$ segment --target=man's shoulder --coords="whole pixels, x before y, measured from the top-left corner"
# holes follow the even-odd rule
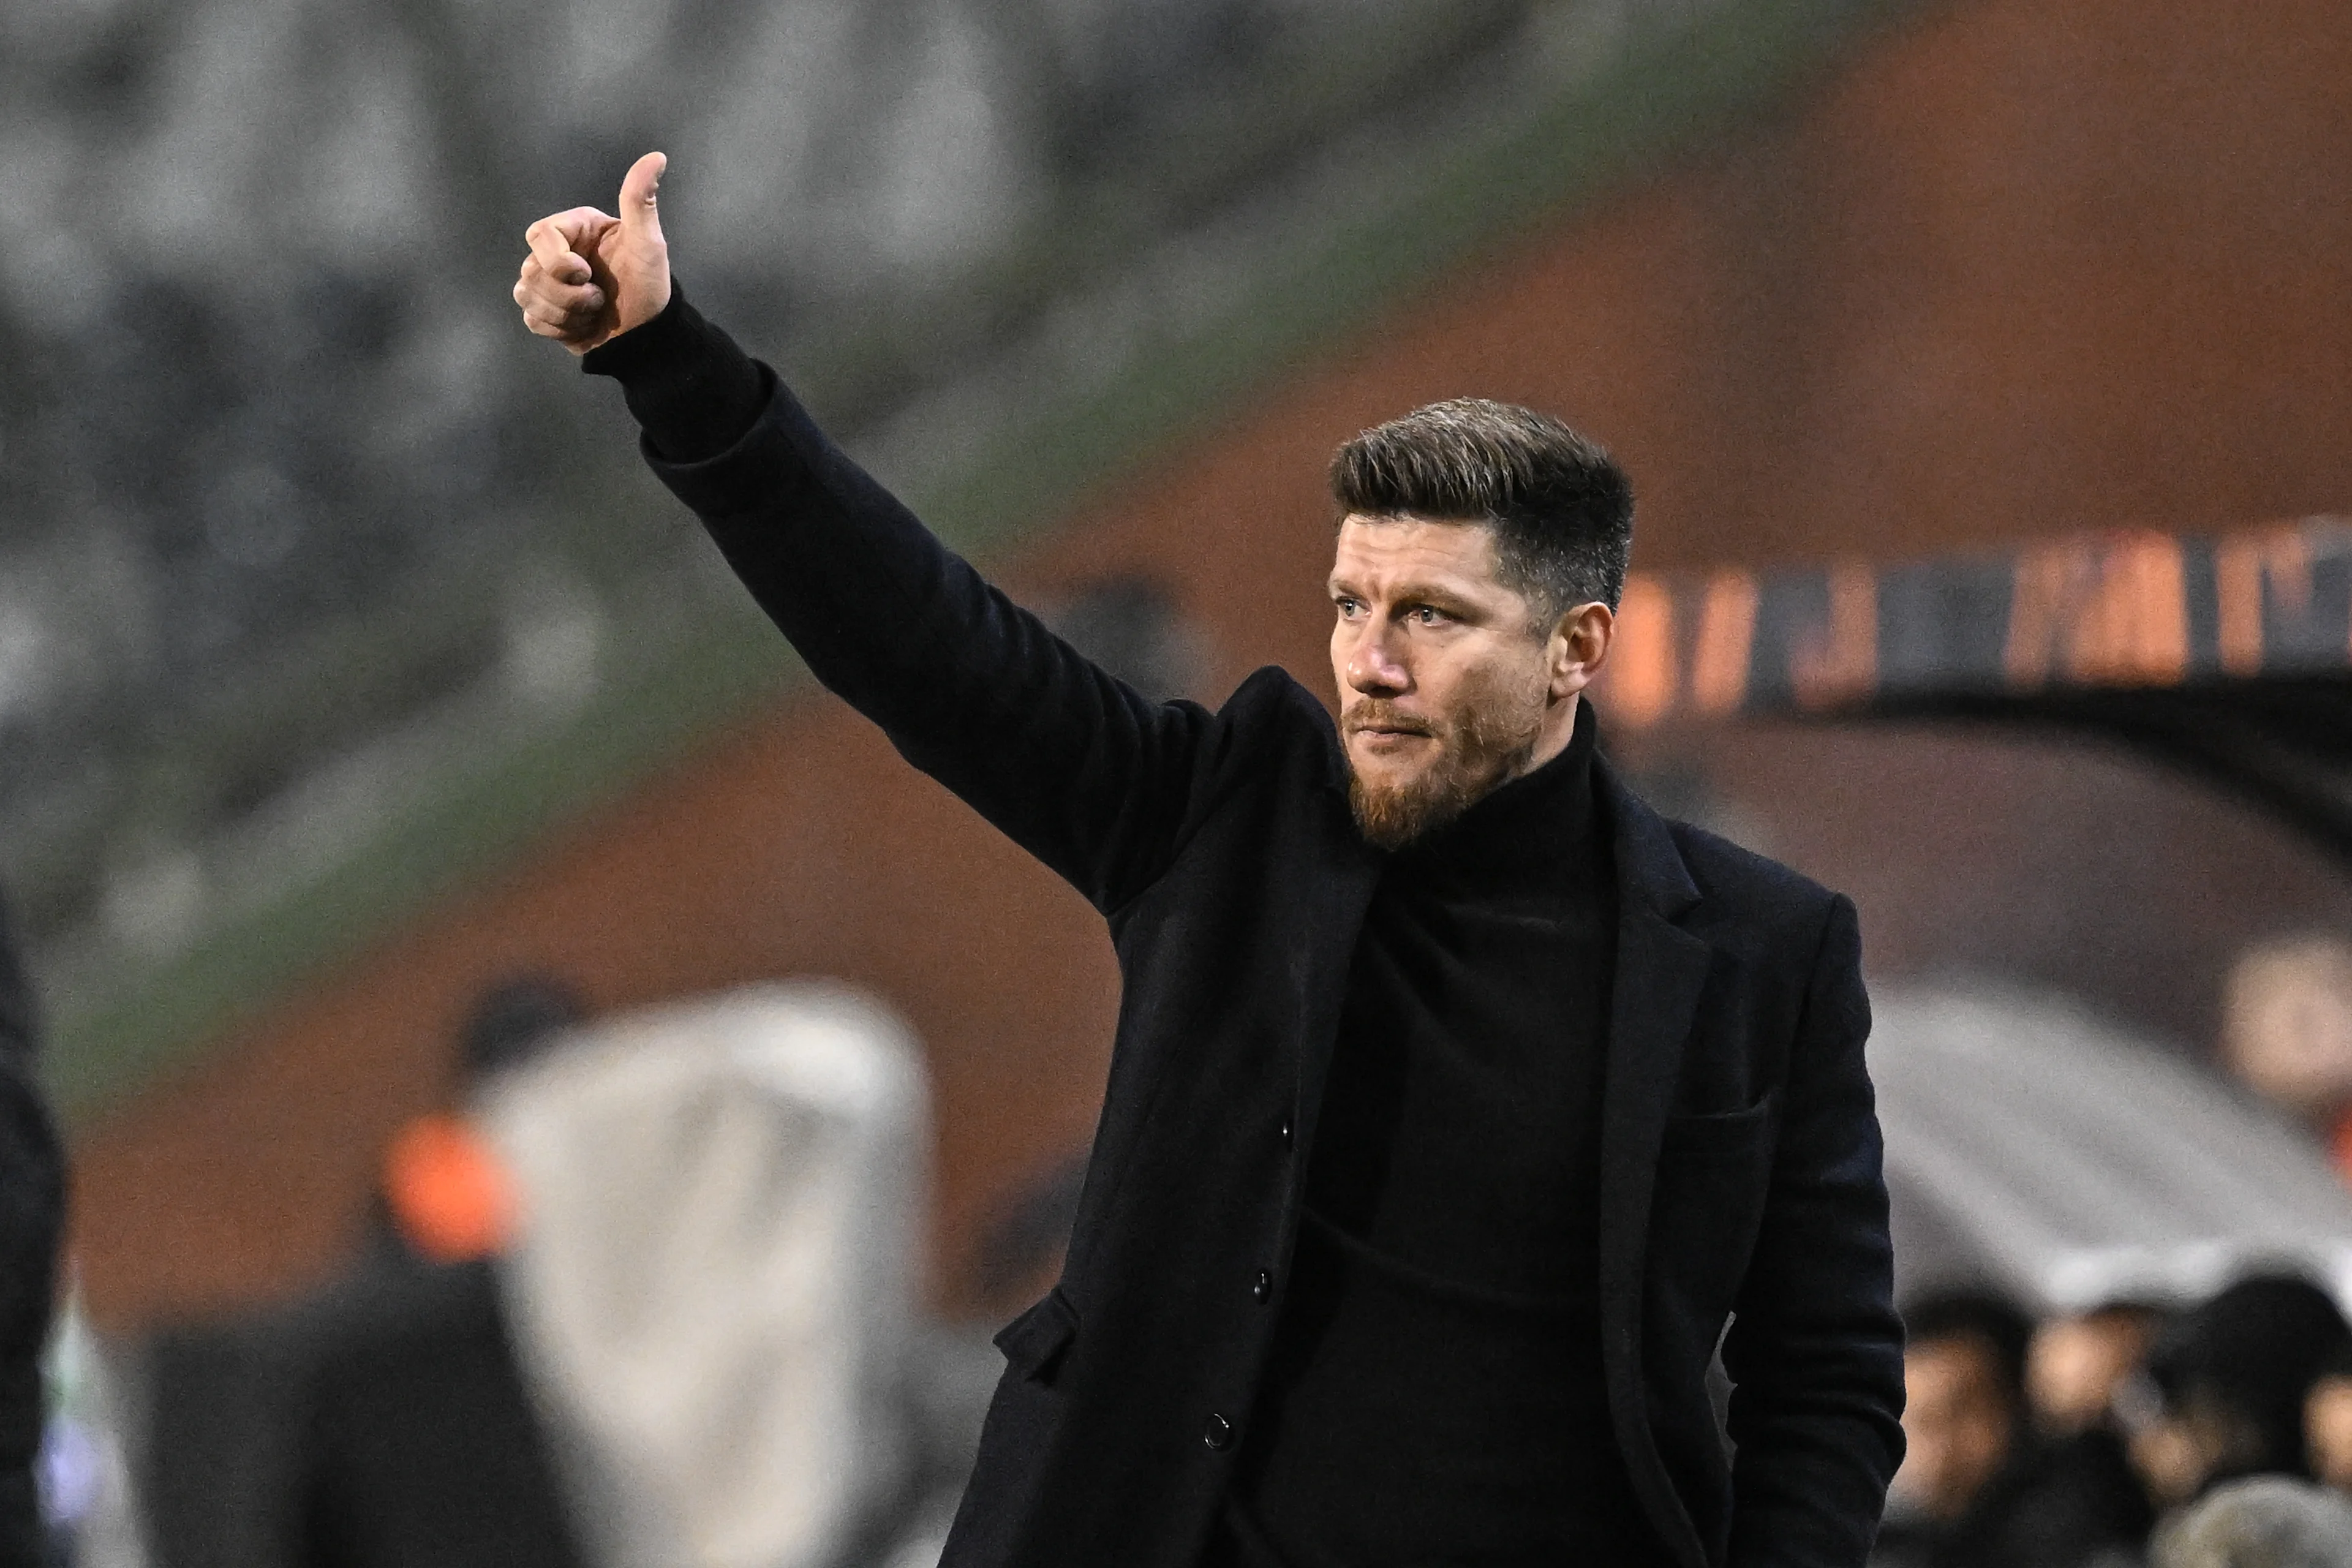
[[[1695,915],[1706,924],[1794,937],[1809,942],[1818,939],[1840,895],[1795,868],[1696,824],[1660,816],[1657,819],[1669,837],[1700,898]]]
[[[1790,867],[1697,825],[1668,818],[1667,826],[1703,894],[1744,900],[1784,902],[1822,910],[1836,895],[1823,885]]]
[[[1220,717],[1230,722],[1240,723],[1274,721],[1311,726],[1318,721],[1326,731],[1331,728],[1328,708],[1301,683],[1280,665],[1266,665],[1255,669],[1237,685],[1219,710]]]
[[[1251,672],[1215,711],[1215,725],[1223,733],[1225,752],[1261,765],[1275,752],[1289,752],[1314,766],[1342,766],[1335,724],[1325,704],[1282,667],[1268,665]]]

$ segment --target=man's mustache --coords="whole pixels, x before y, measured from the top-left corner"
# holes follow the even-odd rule
[[[1350,734],[1371,729],[1392,731],[1433,737],[1438,733],[1437,728],[1426,720],[1402,712],[1383,700],[1367,699],[1349,707],[1343,713],[1343,729]]]

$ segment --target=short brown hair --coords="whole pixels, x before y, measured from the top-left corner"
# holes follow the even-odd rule
[[[1630,553],[1633,501],[1630,481],[1603,447],[1554,417],[1523,407],[1476,397],[1434,403],[1363,432],[1339,447],[1331,463],[1328,482],[1344,516],[1486,523],[1494,530],[1499,574],[1507,585],[1528,598],[1547,622],[1584,602],[1619,604]]]

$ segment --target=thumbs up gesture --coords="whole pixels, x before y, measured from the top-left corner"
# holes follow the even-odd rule
[[[512,293],[530,332],[562,342],[576,356],[658,315],[670,299],[671,282],[666,245],[656,209],[657,185],[667,163],[665,153],[645,153],[630,169],[621,186],[618,218],[593,207],[578,207],[537,220],[525,233],[530,252]]]

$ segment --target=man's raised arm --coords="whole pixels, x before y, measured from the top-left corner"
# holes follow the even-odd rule
[[[673,283],[656,203],[665,157],[648,153],[628,171],[617,216],[581,207],[534,223],[515,297],[530,330],[583,355],[583,369],[620,380],[653,469],[698,514],[747,586],[824,685],[877,722],[900,751],[1108,911],[1161,870],[1193,788],[1210,716],[1192,704],[1151,702],[1097,668],[988,584],[825,437],[777,378],[698,315]]]

